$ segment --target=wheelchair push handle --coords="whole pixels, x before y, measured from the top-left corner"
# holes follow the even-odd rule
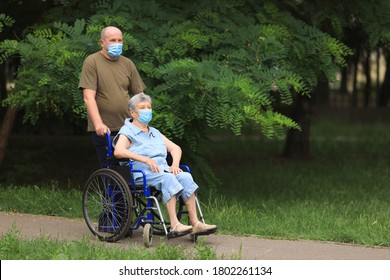
[[[107,148],[107,157],[111,157],[113,156],[113,152],[112,141],[110,132],[108,132],[110,131],[106,132]]]

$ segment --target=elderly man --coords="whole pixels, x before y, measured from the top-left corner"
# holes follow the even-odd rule
[[[88,130],[92,135],[92,140],[97,152],[99,162],[101,167],[107,167],[106,156],[106,144],[105,133],[110,132],[113,136],[117,134],[124,121],[128,116],[127,104],[131,95],[143,93],[145,86],[133,62],[129,59],[121,55],[122,51],[123,39],[121,30],[110,25],[102,30],[99,42],[101,46],[101,50],[88,56],[85,60],[83,65],[79,84],[79,88],[82,89],[84,101],[87,107],[88,119]]]

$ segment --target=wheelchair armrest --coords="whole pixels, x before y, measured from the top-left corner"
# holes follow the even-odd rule
[[[144,188],[145,193],[147,188],[147,183],[146,176],[145,172],[142,170],[133,169],[132,167],[131,160],[130,163],[130,172],[133,173],[141,173],[142,175],[142,184]],[[190,169],[189,166],[185,165],[178,166],[186,172],[190,173]],[[133,179],[130,180],[133,182],[131,182],[134,187],[135,183]]]
[[[181,164],[182,165],[179,165],[180,168],[185,171],[189,173],[191,173],[189,166]]]
[[[145,193],[147,190],[147,184],[146,175],[144,171],[142,170],[131,169],[133,168],[131,166],[130,172],[135,173],[141,173],[142,175],[142,181],[143,181],[142,183],[144,190]],[[131,182],[132,186],[135,186],[135,183],[133,178],[132,177]]]
[[[119,159],[114,156],[107,156],[106,159],[107,163],[107,167],[110,167],[108,168],[115,166],[121,166],[120,162],[126,162],[129,160],[124,158]]]
[[[110,156],[106,157],[107,162],[108,161],[119,162],[128,162],[128,159],[126,158],[119,158],[119,159],[114,156]]]
[[[186,172],[191,173],[190,170],[189,166],[182,164],[179,165],[179,166],[182,170]],[[172,157],[170,153],[168,153],[166,158],[168,165],[171,165],[172,163]]]

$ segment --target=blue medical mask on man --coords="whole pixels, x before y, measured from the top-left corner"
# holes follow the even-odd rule
[[[112,57],[112,58],[116,58],[120,56],[122,52],[122,44],[118,43],[116,43],[108,45],[108,55]]]
[[[143,124],[148,124],[152,119],[152,110],[150,109],[142,109],[138,110],[139,117],[138,120],[140,122]]]

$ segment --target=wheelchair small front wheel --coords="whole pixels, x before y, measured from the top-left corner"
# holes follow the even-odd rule
[[[149,224],[145,224],[143,230],[143,241],[144,245],[148,248],[152,245],[153,237],[153,230],[152,225],[148,223]]]

